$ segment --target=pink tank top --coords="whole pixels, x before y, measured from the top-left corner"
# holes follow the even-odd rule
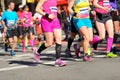
[[[31,19],[32,15],[31,12],[26,13],[24,12],[23,11],[21,18],[24,19],[23,27],[30,27],[31,25]]]
[[[109,0],[99,0],[98,4],[101,6],[111,8],[111,6]],[[99,8],[98,8],[96,8],[96,12],[103,14],[109,13],[104,10]]]
[[[47,0],[43,5],[43,11],[46,13],[51,14],[51,13],[55,15],[56,17],[57,15],[57,0]]]

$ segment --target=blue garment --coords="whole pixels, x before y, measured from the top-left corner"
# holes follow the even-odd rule
[[[0,15],[0,29],[3,28],[2,23],[1,25],[2,17]]]
[[[9,11],[7,10],[3,12],[2,16],[2,20],[4,20],[6,25],[8,28],[9,29],[16,26],[16,20],[18,20],[18,17],[16,12],[14,11]]]
[[[75,18],[73,18],[73,22],[75,27],[77,31],[83,27],[87,26],[85,27],[89,28],[92,28],[91,20],[88,18],[81,19]]]
[[[117,5],[116,0],[110,0],[110,5],[111,5],[113,9],[117,9]]]

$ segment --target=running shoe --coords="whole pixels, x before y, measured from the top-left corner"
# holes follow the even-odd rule
[[[40,55],[41,54],[37,53],[37,49],[35,49],[34,52],[34,59],[36,62],[40,62]]]
[[[92,46],[94,50],[97,50],[98,43],[94,43]]]
[[[24,47],[22,47],[22,51],[25,52],[26,52],[26,48]]]
[[[66,49],[65,52],[66,56],[69,57],[73,57],[73,55],[72,55],[70,50],[68,49]]]
[[[90,56],[86,55],[83,57],[83,61],[91,61],[92,59]]]
[[[79,58],[80,58],[81,54],[80,55],[80,51],[77,47],[77,44],[74,44],[74,48],[76,56]]]
[[[111,52],[109,52],[109,54],[108,52],[106,56],[109,58],[115,58],[119,56],[115,54],[114,54]]]
[[[15,52],[12,50],[11,49],[10,55],[13,56],[15,55]]]
[[[8,50],[8,45],[6,44],[5,43],[4,48],[5,52],[9,51]]]
[[[55,66],[60,67],[66,66],[67,65],[66,62],[62,61],[60,58],[55,61]]]

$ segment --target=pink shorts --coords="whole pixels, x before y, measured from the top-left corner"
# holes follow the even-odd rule
[[[43,32],[53,32],[54,29],[61,29],[60,23],[58,19],[57,18],[53,20],[52,21],[45,18],[42,18],[41,20],[41,24]]]

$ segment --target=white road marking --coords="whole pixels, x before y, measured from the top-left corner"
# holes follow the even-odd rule
[[[5,71],[16,70],[17,69],[28,68],[30,66],[24,65],[20,65],[22,66],[18,66],[10,67],[2,68],[1,67],[0,72]]]

